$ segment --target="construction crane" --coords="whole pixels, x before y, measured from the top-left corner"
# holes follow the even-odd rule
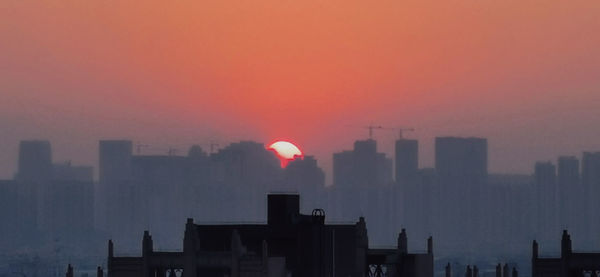
[[[406,131],[411,132],[416,130],[413,128],[407,128],[399,127],[401,128],[396,128],[394,129],[398,130],[399,134],[399,139],[403,139],[403,133]]]
[[[348,125],[345,127],[368,129],[369,133],[369,139],[372,139],[373,137],[373,132],[375,129],[382,130],[395,130],[392,128],[387,128],[383,126],[370,124],[371,125],[365,126],[358,126]]]
[[[372,139],[373,135],[373,130],[376,129],[384,129],[384,127],[380,125],[371,125],[373,124],[366,126],[364,128],[369,130],[369,139]]]

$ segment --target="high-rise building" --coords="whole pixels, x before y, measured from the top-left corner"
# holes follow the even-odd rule
[[[344,152],[334,153],[333,156],[333,183],[334,187],[353,186],[353,182],[356,181],[352,179],[353,169],[353,151],[342,151]]]
[[[435,139],[435,168],[443,183],[461,183],[471,185],[480,185],[485,183],[488,172],[488,163],[487,140],[482,138],[439,137]]]
[[[134,202],[132,198],[136,197],[136,188],[131,184],[132,172],[131,163],[132,159],[133,145],[131,141],[127,140],[101,140],[99,143],[99,182],[95,192],[97,196],[95,209],[96,215],[96,226],[102,230],[106,231],[113,235],[117,234],[123,226],[128,226],[127,224],[130,219],[131,206]]]
[[[129,180],[131,176],[131,162],[133,150],[133,145],[131,140],[103,140],[99,142],[99,180],[101,184],[107,184]]]
[[[53,165],[53,180],[58,181],[73,181],[86,182],[93,183],[93,167],[89,166],[75,166],[70,163],[72,162],[67,162],[63,163],[57,163]]]
[[[322,169],[318,167],[317,160],[312,156],[306,156],[301,159],[296,159],[290,162],[284,170],[284,182],[285,188],[299,192],[302,196],[302,207],[323,207],[324,201],[325,200],[323,196],[325,187],[325,175]]]
[[[441,233],[443,243],[447,243],[446,247],[456,249],[461,245],[466,246],[465,251],[475,250],[470,243],[479,240],[482,235],[479,229],[482,225],[483,214],[480,208],[482,204],[482,190],[487,181],[488,165],[487,140],[483,138],[437,137],[435,141],[435,168],[437,176],[437,181],[440,187],[440,196],[438,208],[438,224],[437,228]]]
[[[38,225],[37,220],[38,206],[38,199],[36,191],[37,186],[28,182],[22,182],[11,180],[0,180],[0,223],[0,235],[0,248],[5,249],[19,249],[20,244],[21,245],[30,243],[37,234]]]
[[[400,185],[415,183],[418,175],[418,140],[401,139],[396,141],[395,146],[395,175],[396,183]]]
[[[582,159],[582,171],[581,180],[585,196],[584,200],[587,207],[583,212],[589,212],[588,216],[590,225],[588,237],[589,236],[592,240],[590,244],[600,245],[600,242],[596,235],[600,230],[600,201],[598,201],[600,194],[600,152],[584,152]]]
[[[19,155],[17,179],[21,181],[29,181],[42,182],[49,181],[52,177],[52,155],[50,142],[43,140],[31,140],[29,141],[21,141],[19,147]]]
[[[334,185],[338,186],[353,187],[369,187],[389,184],[392,180],[392,163],[391,159],[387,158],[384,153],[378,153],[376,141],[371,139],[366,140],[359,140],[354,143],[354,149],[351,151],[345,151],[333,154],[334,168]]]
[[[557,195],[558,191],[556,179],[556,166],[550,162],[538,162],[535,164],[534,183],[536,191],[537,213],[537,236],[542,240],[551,240],[552,234],[559,232],[559,224],[557,214],[558,209],[557,200]]]
[[[558,198],[559,220],[560,227],[564,229],[568,228],[579,236],[582,236],[580,223],[579,212],[580,211],[585,208],[582,204],[583,190],[580,184],[579,161],[575,156],[562,156],[558,158]]]

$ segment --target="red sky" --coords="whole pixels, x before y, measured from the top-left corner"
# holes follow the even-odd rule
[[[433,164],[433,137],[444,135],[483,136],[490,140],[490,169],[495,172],[530,172],[535,160],[555,159],[557,155],[579,155],[582,150],[600,150],[600,1],[504,1],[482,0],[438,1],[276,0],[254,1],[153,1],[5,0],[0,3],[0,177],[9,178],[15,170],[18,140],[44,137],[52,141],[56,161],[71,159],[77,163],[96,164],[98,138],[129,138],[151,144],[157,152],[170,147],[183,149],[196,141],[206,148],[212,139],[224,144],[241,139],[253,139],[267,143],[279,137],[296,141],[306,154],[315,154],[326,170],[331,167],[331,152],[350,148],[354,139],[367,137],[367,130],[351,127],[375,123],[391,127],[410,126],[418,130],[409,136],[422,140],[422,166]],[[382,150],[390,151],[396,133],[384,131],[376,132]]]

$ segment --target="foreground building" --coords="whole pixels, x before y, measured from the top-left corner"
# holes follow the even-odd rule
[[[561,244],[561,253],[560,257],[550,258],[541,258],[539,254],[539,248],[537,241],[533,240],[532,253],[532,277],[541,277],[545,276],[560,277],[576,277],[574,276],[592,277],[599,276],[600,272],[600,253],[580,253],[572,251],[572,244],[570,236],[566,230],[564,230],[562,235]]]
[[[144,232],[141,257],[114,257],[113,243],[109,240],[108,259],[107,264],[109,277],[134,276],[146,277],[153,276],[182,276],[186,277],[207,276],[278,276],[345,276],[433,276],[433,263],[432,238],[428,240],[427,254],[408,254],[407,249],[407,236],[403,229],[399,236],[397,249],[369,249],[366,224],[362,217],[354,224],[325,224],[325,212],[320,209],[314,209],[311,215],[302,215],[299,211],[299,195],[274,194],[268,196],[268,217],[267,224],[243,224],[199,225],[188,219],[185,228],[183,252],[162,252],[154,251],[152,237],[148,231]]]

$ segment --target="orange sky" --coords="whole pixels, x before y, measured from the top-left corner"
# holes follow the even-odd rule
[[[324,168],[331,168],[331,152],[351,147],[352,140],[366,137],[366,130],[349,127],[375,123],[388,126],[414,126],[418,130],[410,136],[421,139],[423,166],[432,165],[432,139],[439,135],[488,136],[492,171],[529,172],[535,159],[552,159],[561,154],[578,154],[583,150],[600,150],[600,1],[501,1],[485,0],[441,1],[270,0],[260,1],[153,1],[3,0],[0,7],[0,177],[9,178],[15,169],[18,139],[43,138],[52,139],[56,160],[72,159],[80,163],[96,163],[96,139],[124,137],[166,148],[170,146],[182,148],[196,141],[206,146],[211,139],[225,143],[245,138],[268,142],[276,138],[288,138],[298,143],[307,154],[316,154]],[[376,133],[383,150],[390,151],[395,133],[383,131]]]

